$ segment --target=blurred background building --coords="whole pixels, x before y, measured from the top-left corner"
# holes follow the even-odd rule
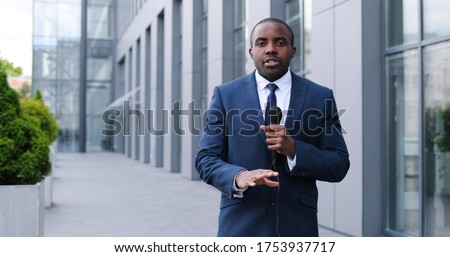
[[[58,150],[72,152],[96,151],[111,150],[105,138],[100,133],[102,126],[101,115],[104,109],[111,101],[112,77],[115,27],[114,18],[114,1],[106,0],[85,1],[77,0],[34,0],[33,65],[33,90],[39,89],[42,93],[43,99],[52,109],[57,117],[60,128],[60,135],[58,139]]]
[[[198,179],[193,163],[199,137],[197,132],[201,127],[201,117],[184,115],[179,120],[164,114],[163,110],[174,110],[179,105],[182,110],[207,110],[213,87],[255,70],[248,53],[250,31],[259,20],[270,16],[283,19],[293,27],[296,37],[297,55],[290,66],[294,72],[334,89],[350,154],[351,166],[348,176],[339,184],[319,183],[319,222],[321,227],[337,235],[366,236],[450,236],[450,82],[450,2],[443,0],[175,0],[34,0],[33,90],[40,89],[44,99],[56,114],[61,129],[58,144],[59,152],[113,151],[156,167],[162,167],[169,172],[181,172],[185,178]],[[122,128],[118,135],[110,129],[116,127],[119,120]],[[147,132],[151,130],[166,130],[163,136]],[[183,136],[178,128],[187,132]]]

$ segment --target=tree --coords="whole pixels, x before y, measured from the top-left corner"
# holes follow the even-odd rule
[[[50,112],[49,108],[45,105],[43,101],[39,89],[35,94],[33,99],[26,98],[21,101],[21,106],[22,112],[26,115],[37,118],[39,120],[39,124],[41,129],[45,134],[49,145],[57,138],[58,134],[58,127],[55,116]]]
[[[17,67],[11,62],[10,62],[7,60],[0,57],[0,70],[1,70],[5,71],[8,76],[18,76],[22,75],[22,68],[18,66]]]
[[[7,80],[7,75],[11,67],[6,66],[3,58],[0,62],[0,165],[0,185],[34,184],[42,180],[44,176],[48,174],[50,170],[50,166],[48,140],[40,128],[40,121],[36,118],[23,114],[20,107],[18,93],[9,87]]]

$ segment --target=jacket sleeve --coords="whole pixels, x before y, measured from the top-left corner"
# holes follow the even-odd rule
[[[199,175],[202,180],[220,190],[223,194],[229,198],[233,198],[233,189],[234,179],[237,173],[245,168],[227,162],[228,150],[228,145],[226,121],[226,112],[222,101],[219,87],[215,87],[210,106],[200,140],[199,147],[195,162],[196,169]]]
[[[325,99],[324,118],[323,129],[319,136],[320,136],[319,145],[315,146],[302,141],[298,139],[294,139],[296,147],[296,164],[289,174],[296,176],[310,178],[323,181],[334,182],[339,182],[345,177],[350,166],[349,155],[343,136],[341,125],[339,119],[339,115],[333,95],[331,90],[327,99]]]

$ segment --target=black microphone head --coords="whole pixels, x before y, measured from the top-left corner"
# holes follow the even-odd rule
[[[280,122],[282,118],[282,112],[280,108],[276,106],[270,108],[268,113],[269,115],[270,124],[273,125],[280,124]]]

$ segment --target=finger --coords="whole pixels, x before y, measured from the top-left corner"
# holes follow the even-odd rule
[[[278,172],[272,171],[271,170],[265,173],[263,178],[267,178],[274,177],[278,176]]]
[[[279,186],[279,182],[270,180],[271,179],[265,178],[264,178],[262,182],[264,182],[262,183],[270,187],[275,187]]]
[[[276,132],[266,132],[266,138],[275,138],[279,136]]]
[[[267,132],[277,132],[275,131],[279,130],[279,125],[261,125],[260,128]]]
[[[278,174],[278,172],[268,169],[260,169],[253,171],[259,174],[264,174],[266,176],[277,176]]]
[[[267,137],[266,142],[268,145],[272,145],[276,144],[281,143],[281,140],[277,138],[268,138]]]
[[[268,149],[274,151],[280,151],[281,149],[281,144],[277,143],[273,144],[269,144],[268,146]]]
[[[281,131],[285,131],[286,129],[287,128],[283,125],[275,124],[273,125],[269,125],[268,128],[269,126],[268,130],[271,131],[276,131],[274,132]]]
[[[256,183],[252,181],[250,181],[246,184],[250,187],[256,186]]]
[[[284,130],[278,130],[276,131],[270,131],[266,132],[266,137],[269,138],[283,138],[287,137],[286,131]]]

